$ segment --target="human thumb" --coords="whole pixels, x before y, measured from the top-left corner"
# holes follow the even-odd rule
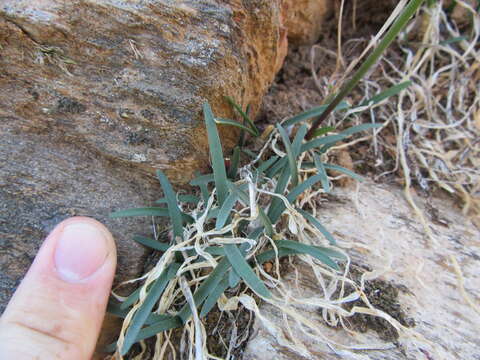
[[[93,219],[82,217],[74,217],[61,222],[50,234],[44,242],[32,265],[13,296],[0,320],[0,359],[63,359],[82,360],[91,359],[103,319],[116,265],[116,251],[114,241],[109,231],[101,224]]]

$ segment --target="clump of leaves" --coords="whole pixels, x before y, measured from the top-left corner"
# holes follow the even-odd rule
[[[213,173],[199,176],[191,181],[192,187],[197,188],[199,194],[176,194],[163,171],[157,172],[164,194],[157,207],[132,209],[115,212],[112,217],[139,216],[168,217],[171,225],[171,236],[168,243],[154,239],[137,236],[133,240],[162,253],[159,262],[143,278],[142,286],[126,298],[116,297],[122,301],[109,303],[109,311],[125,320],[118,340],[109,350],[117,350],[120,356],[127,355],[133,344],[166,331],[182,326],[194,333],[189,336],[189,354],[200,354],[206,350],[202,320],[218,302],[220,310],[225,302],[225,292],[229,289],[238,289],[239,284],[248,288],[262,299],[274,305],[283,302],[272,290],[276,280],[263,271],[262,264],[287,256],[299,256],[305,258],[333,277],[338,276],[341,263],[349,259],[336,244],[336,240],[307,208],[314,208],[312,201],[319,192],[329,192],[331,187],[327,172],[333,170],[361,180],[359,176],[345,168],[325,162],[327,151],[337,143],[358,132],[380,127],[380,124],[361,124],[332,135],[333,129],[328,127],[318,128],[321,121],[333,110],[359,111],[398,93],[411,83],[406,82],[393,87],[375,96],[357,109],[350,107],[343,99],[373,64],[380,54],[402,28],[421,3],[421,0],[413,0],[393,26],[386,39],[367,61],[369,65],[362,66],[359,71],[330,103],[317,107],[277,124],[260,152],[256,154],[243,149],[252,158],[240,167],[240,155],[246,133],[258,137],[260,132],[246,112],[230,98],[226,99],[243,119],[242,123],[227,119],[216,118],[208,104],[204,104],[203,110],[208,137],[210,156]],[[217,124],[230,125],[241,129],[240,143],[234,150],[230,167],[226,167]],[[318,117],[311,127],[305,122]]]

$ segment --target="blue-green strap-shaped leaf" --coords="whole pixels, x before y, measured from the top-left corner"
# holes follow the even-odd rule
[[[408,80],[408,81],[403,82],[393,86],[385,90],[365,101],[358,106],[362,107],[366,106],[370,104],[377,104],[390,97],[396,95],[407,88],[412,84],[412,81]]]
[[[329,104],[325,104],[327,105],[322,105],[311,109],[307,111],[293,117],[289,119],[282,124],[285,127],[287,127],[295,124],[312,118],[321,115],[327,108]],[[335,110],[344,110],[350,107],[345,101],[343,101],[338,105],[336,106]]]
[[[292,148],[292,145],[286,132],[279,124],[276,124],[277,128],[284,144],[287,155],[288,162],[290,169],[290,174],[292,179],[292,183],[295,187],[298,183],[298,173],[296,161],[296,157]]]
[[[230,119],[220,118],[215,118],[215,122],[218,124],[223,125],[233,126],[245,131],[249,133],[254,136],[258,136],[258,133],[250,127],[248,127],[236,121]]]
[[[310,177],[302,183],[292,189],[286,197],[289,202],[292,203],[296,200],[297,197],[307,189],[311,187],[316,183],[320,181],[322,177],[318,174]],[[272,223],[276,223],[282,214],[286,207],[283,201],[278,202],[277,206],[273,207],[275,201],[272,201],[271,210],[271,214],[269,211],[269,216]]]
[[[168,217],[169,215],[168,208],[154,207],[145,207],[143,208],[135,208],[116,211],[110,214],[110,218],[128,217],[143,216],[151,216]],[[181,218],[184,222],[189,223],[193,223],[193,218],[189,215],[181,212]]]
[[[247,113],[245,113],[242,109],[231,97],[227,96],[225,96],[225,98],[229,103],[241,116],[244,120],[250,127],[253,132],[254,132],[254,136],[256,136],[260,135],[258,130],[254,123],[253,122],[247,114],[249,111],[249,109],[247,109]]]
[[[318,137],[327,134],[327,133],[335,130],[335,128],[331,126],[325,126],[327,127],[322,127],[314,131],[312,137]]]
[[[182,215],[177,203],[176,193],[174,192],[171,184],[164,173],[160,170],[157,170],[157,176],[160,182],[166,198],[170,218],[173,228],[173,234],[175,238],[179,237],[183,238],[183,232]]]
[[[285,206],[282,199],[277,197],[273,198],[268,212],[268,216],[272,224],[276,223],[279,217],[279,213],[283,212]],[[283,195],[287,186],[290,175],[290,171],[289,167],[284,167],[281,175],[277,182],[274,192],[278,194]]]
[[[319,260],[328,266],[335,270],[340,270],[338,264],[330,258],[332,253],[341,258],[344,259],[343,255],[339,253],[329,249],[328,248],[330,256],[329,256],[325,250],[317,247],[304,244],[294,241],[284,240],[275,241],[277,245],[283,248],[292,249],[299,252],[309,255]]]
[[[241,151],[239,146],[236,146],[233,151],[231,162],[229,167],[228,176],[230,179],[235,180],[237,174],[240,161],[240,155]]]
[[[333,144],[344,139],[347,135],[338,134],[336,135],[331,135],[314,139],[307,142],[302,145],[301,150],[302,153],[309,150],[320,147],[320,146],[329,144]]]
[[[193,195],[189,194],[181,194],[177,197],[180,202],[189,203],[196,205],[200,200],[199,198]],[[157,204],[162,204],[167,203],[167,199],[166,198],[162,198],[156,201]]]
[[[279,157],[277,156],[272,156],[267,160],[260,164],[256,170],[257,175],[258,174],[261,174],[265,172],[277,161]]]
[[[267,216],[262,208],[258,207],[258,213],[260,220],[264,226],[266,232],[268,236],[272,236],[274,232],[273,226],[268,216]],[[230,182],[229,181],[228,185],[231,191],[237,195],[240,200],[246,204],[249,204],[249,198],[247,194],[240,188]]]
[[[314,217],[311,214],[304,210],[300,209],[295,209],[302,214],[308,221],[322,233],[329,242],[332,245],[336,245],[336,241],[332,234]]]
[[[297,131],[297,132],[292,143],[292,147],[295,158],[299,156],[301,151],[301,146],[308,130],[307,124],[303,124]]]
[[[299,252],[295,250],[291,249],[281,248],[277,248],[277,252],[274,251],[276,250],[271,249],[263,252],[255,256],[255,258],[258,263],[258,264],[262,264],[268,261],[275,259],[278,255],[278,259],[285,256],[299,254]]]
[[[215,181],[214,176],[213,174],[206,174],[204,175],[199,175],[190,181],[190,185],[194,186],[198,186],[201,184],[207,184]]]
[[[204,280],[200,286],[195,292],[193,296],[194,301],[197,307],[201,305],[208,296],[217,286],[223,278],[226,273],[230,267],[230,264],[227,258],[223,258],[217,265],[213,271],[210,274],[206,280]],[[189,305],[185,304],[183,308],[179,311],[178,315],[182,320],[184,324],[187,321],[191,315],[191,310]]]
[[[200,317],[202,318],[206,316],[216,304],[218,299],[226,290],[229,286],[228,279],[228,275],[225,275],[221,282],[217,285],[215,289],[209,294],[203,305],[200,313]]]
[[[268,178],[272,178],[278,173],[288,164],[288,160],[287,157],[282,157],[274,164],[270,167],[266,173],[266,175]]]
[[[359,181],[364,181],[364,178],[350,170],[340,166],[331,164],[323,163],[325,164],[323,164],[326,169],[335,170],[339,172],[341,172]]]
[[[234,206],[238,199],[238,197],[237,193],[233,192],[228,195],[228,196],[219,211],[216,221],[215,229],[218,230],[222,229],[225,225],[226,224],[232,210]]]
[[[156,240],[142,236],[137,235],[133,237],[133,240],[145,246],[155,250],[163,252],[167,251],[170,246],[169,244],[160,242]]]
[[[121,351],[122,355],[125,355],[136,341],[139,332],[144,325],[146,320],[166,287],[169,280],[176,276],[176,273],[180,266],[177,262],[169,266],[160,276],[150,288],[148,293],[143,303],[135,313],[125,334],[124,342]]]
[[[350,127],[344,130],[338,134],[338,135],[346,137],[354,134],[360,132],[371,129],[378,128],[382,127],[383,125],[379,123],[364,123],[366,124],[362,124]]]
[[[149,326],[142,329],[139,333],[136,339],[136,342],[140,341],[153,336],[161,332],[180,327],[183,325],[182,320],[177,316],[168,316],[168,317]]]
[[[225,244],[224,247],[226,255],[232,267],[235,271],[245,282],[253,291],[264,298],[271,298],[271,294],[264,284],[258,277],[252,269],[238,248],[235,244]]]
[[[321,179],[322,187],[327,194],[330,190],[330,185],[327,173],[325,168],[318,155],[319,154],[314,153],[314,162],[317,168],[319,176],[320,175],[321,175]]]
[[[223,205],[228,193],[227,178],[222,148],[218,132],[210,105],[206,102],[203,106],[204,117],[206,125],[209,144],[209,148],[215,182],[217,193],[217,197],[219,205]]]

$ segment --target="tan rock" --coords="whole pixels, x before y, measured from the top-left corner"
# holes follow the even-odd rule
[[[333,10],[333,0],[285,0],[284,5],[284,16],[285,20],[284,25],[287,29],[289,42],[294,45],[309,45],[313,44],[319,39],[322,29],[322,25],[325,19]]]
[[[480,320],[479,262],[480,248],[480,231],[464,216],[450,199],[437,199],[426,201],[419,198],[415,199],[424,211],[435,238],[435,244],[425,237],[423,227],[412,213],[399,187],[381,186],[370,183],[362,185],[358,193],[350,189],[340,188],[333,191],[338,200],[328,201],[319,211],[319,220],[346,246],[354,264],[371,267],[371,271],[366,273],[366,279],[377,278],[396,288],[398,305],[404,313],[415,321],[416,325],[401,332],[397,343],[384,342],[374,330],[350,332],[327,326],[321,315],[321,308],[313,306],[298,307],[297,312],[315,324],[316,333],[301,328],[290,318],[288,328],[279,310],[263,304],[260,309],[265,318],[278,326],[282,330],[273,337],[262,322],[257,319],[244,358],[249,360],[338,359],[473,359],[478,358],[478,335]],[[297,268],[300,273],[286,276],[293,298],[310,298],[314,300],[323,298],[322,292],[315,281],[310,267],[298,263]],[[295,352],[300,346],[290,349],[281,343],[279,333],[289,340],[293,337],[305,346],[306,353],[302,356]],[[378,349],[357,351],[348,348],[361,348],[364,345]],[[371,295],[381,298],[383,289],[379,287]],[[353,330],[354,319],[345,317],[346,324]],[[329,339],[333,346],[327,347],[322,337]],[[461,281],[458,270],[464,275]]]

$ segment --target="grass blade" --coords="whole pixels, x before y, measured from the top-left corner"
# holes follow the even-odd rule
[[[282,123],[282,126],[287,127],[291,126],[299,122],[301,122],[312,118],[320,115],[327,109],[328,105],[327,103],[326,105],[322,105],[311,109],[307,111],[293,117]],[[335,110],[344,110],[350,107],[344,100],[343,102],[342,102],[336,106]]]
[[[189,194],[182,194],[178,196],[178,201],[186,203],[191,203],[195,205],[197,205],[200,200],[199,198],[193,195]],[[167,199],[166,198],[162,198],[156,201],[157,204],[162,204],[167,203]]]
[[[412,81],[406,81],[391,87],[384,91],[383,91],[369,99],[361,103],[359,106],[362,107],[372,104],[373,105],[379,103],[388,98],[392,96],[396,95],[405,89],[409,87],[412,83]]]
[[[323,121],[350,92],[355,88],[358,83],[376,63],[387,47],[391,44],[398,34],[407,24],[409,20],[419,8],[423,2],[423,0],[411,0],[406,6],[403,11],[392,25],[378,45],[363,63],[352,77],[341,89],[335,98],[329,105],[319,118],[315,121],[307,134],[307,139],[310,139],[313,133]]]
[[[297,158],[301,151],[301,146],[306,134],[308,130],[307,124],[303,124],[298,130],[292,143],[292,147],[295,158],[296,156]]]
[[[320,158],[315,152],[314,154],[314,162],[318,170],[318,174],[321,175],[321,179],[322,187],[327,194],[330,190],[330,185],[326,170],[323,164],[320,160]]]
[[[326,169],[328,169],[335,170],[343,173],[359,181],[364,181],[364,178],[357,174],[352,171],[337,165],[323,163],[325,164],[323,164]]]
[[[156,216],[165,217],[169,215],[167,208],[153,207],[146,207],[142,208],[135,208],[116,211],[109,215],[112,218],[124,217],[139,216]]]
[[[137,340],[137,336],[151,312],[153,308],[163,292],[169,280],[175,277],[176,273],[180,266],[178,263],[174,263],[167,268],[150,288],[148,293],[141,307],[136,311],[126,332],[123,346],[121,350],[121,354],[124,355],[128,352],[130,348]]]
[[[210,183],[215,181],[214,176],[213,174],[207,174],[205,175],[200,175],[190,181],[190,185],[195,186],[201,186],[199,185],[204,184],[206,185]]]
[[[164,319],[160,321],[142,329],[138,334],[137,338],[134,340],[137,342],[156,335],[161,332],[176,328],[181,327],[183,324],[181,320],[178,316],[169,316]]]
[[[346,137],[352,135],[356,133],[375,128],[379,128],[383,125],[382,124],[376,123],[364,123],[366,124],[362,124],[355,126],[349,127],[349,128],[339,133],[338,135]]]
[[[218,132],[210,105],[206,102],[203,106],[204,116],[206,124],[211,159],[215,184],[217,191],[217,195],[219,206],[223,205],[228,193],[227,179],[223,154],[222,148]]]
[[[199,316],[202,318],[208,314],[215,305],[216,304],[218,299],[226,290],[229,286],[228,278],[228,274],[208,296],[203,305]]]
[[[237,175],[240,159],[240,147],[236,146],[234,149],[232,156],[231,162],[228,173],[228,177],[234,181]]]
[[[304,143],[301,148],[302,153],[309,150],[316,148],[320,146],[329,144],[333,144],[344,139],[347,135],[337,134],[338,135],[333,135],[317,138],[308,142]]]
[[[286,150],[288,162],[289,164],[292,181],[293,186],[296,186],[298,183],[298,171],[296,161],[296,157],[288,136],[284,128],[279,124],[276,125],[276,126],[280,134]],[[300,145],[297,146],[300,147]],[[300,143],[301,145],[301,140]]]
[[[319,260],[328,266],[335,270],[340,270],[339,266],[321,249],[316,247],[300,243],[295,241],[283,240],[279,240],[275,242],[279,246],[283,248],[292,249],[300,253],[307,254]]]
[[[233,126],[245,131],[256,137],[257,135],[258,137],[258,133],[251,128],[244,125],[236,121],[228,119],[220,118],[215,118],[215,123],[222,125]]]
[[[265,172],[277,161],[279,157],[277,156],[272,156],[272,157],[260,164],[260,166],[256,169],[256,173],[259,175]]]
[[[258,277],[247,262],[242,254],[238,248],[235,244],[225,244],[224,247],[226,256],[232,267],[235,271],[255,293],[265,298],[271,298],[271,294],[264,284]]]
[[[312,223],[312,225],[316,227],[325,237],[329,242],[332,245],[336,245],[336,241],[332,234],[314,217],[309,213],[306,211],[297,208],[297,211],[301,213],[306,219]]]
[[[281,214],[285,208],[283,201],[280,198],[276,197],[272,199],[270,207],[268,212],[268,216],[272,224],[276,223]],[[288,184],[288,181],[290,176],[289,167],[284,167],[281,175],[277,182],[276,188],[275,189],[275,193],[283,195]]]
[[[323,135],[327,134],[327,133],[335,130],[335,128],[331,126],[327,126],[318,129],[313,132],[312,137],[312,138],[315,137],[323,136]]]
[[[218,230],[222,229],[225,225],[227,221],[234,206],[238,199],[238,195],[234,192],[232,192],[226,199],[219,211],[216,221],[216,225],[215,226],[216,230]]]
[[[155,250],[163,252],[167,251],[170,246],[169,244],[160,242],[156,240],[138,235],[133,237],[133,240],[145,246]]]
[[[230,105],[237,111],[250,127],[254,132],[254,136],[259,136],[260,134],[257,128],[253,122],[250,118],[242,109],[231,97],[225,96],[225,98]]]
[[[229,261],[224,257],[217,265],[205,281],[204,280],[193,296],[194,300],[197,307],[201,305],[211,292],[213,292],[225,275],[230,267]],[[191,314],[191,310],[188,304],[185,304],[183,308],[179,311],[178,315],[181,319],[184,324],[187,321]]]
[[[176,194],[173,190],[172,186],[169,181],[165,175],[161,170],[157,170],[157,176],[160,182],[166,198],[167,200],[168,211],[173,228],[173,232],[174,238],[179,237],[183,238],[183,230],[182,217],[181,212],[177,204]]]

